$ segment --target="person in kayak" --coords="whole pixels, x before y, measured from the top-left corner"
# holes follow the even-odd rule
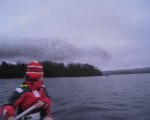
[[[26,78],[25,80],[20,87],[16,88],[13,94],[3,106],[1,110],[1,114],[4,119],[7,120],[14,120],[16,116],[29,108],[34,105],[36,109],[32,111],[33,112],[29,114],[21,119],[19,120],[29,120],[28,118],[32,119],[31,115],[32,116],[35,114],[40,116],[40,120],[52,120],[51,115],[50,107],[51,105],[51,100],[43,84],[43,68],[42,64],[38,61],[34,61],[27,65]]]

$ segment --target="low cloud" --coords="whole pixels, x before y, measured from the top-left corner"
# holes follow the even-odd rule
[[[92,60],[103,61],[105,60],[106,61],[110,59],[110,57],[109,53],[105,50],[97,46],[92,46],[84,48],[79,48],[73,44],[68,41],[64,39],[49,38],[35,39],[31,38],[21,39],[11,39],[1,38],[2,45],[1,43],[0,46],[0,57],[1,61],[3,60],[8,61],[6,60],[13,61],[24,61],[24,62],[32,60],[40,60],[42,61],[47,60],[63,62],[86,60],[87,62]]]

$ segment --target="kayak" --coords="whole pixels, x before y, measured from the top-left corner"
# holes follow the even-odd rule
[[[26,115],[35,109],[37,107],[34,105],[28,109],[20,114],[14,119],[17,120],[18,120]]]
[[[38,112],[33,114],[27,115],[28,114],[36,108],[34,104],[33,106],[28,109],[22,113],[18,115],[15,119],[15,120],[19,120],[19,119],[23,118],[23,120],[40,120],[40,113]],[[52,117],[51,120],[53,120]]]
[[[40,117],[40,113],[39,112],[37,113],[32,114],[25,116],[21,117],[22,120],[41,120]],[[53,120],[52,117],[51,120]],[[16,119],[15,118],[15,120],[16,120]]]

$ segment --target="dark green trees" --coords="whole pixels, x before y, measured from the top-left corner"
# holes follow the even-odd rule
[[[79,64],[79,63],[77,64],[71,63],[65,66],[63,63],[56,63],[49,61],[44,61],[42,62],[44,69],[44,77],[71,77],[88,76],[97,76],[102,75],[101,71],[97,69],[93,66],[86,64]],[[0,78],[21,78],[25,76],[26,66],[26,64],[22,63],[12,64],[4,62],[2,62],[0,66]]]
[[[2,62],[0,66],[0,78],[22,78],[25,74],[26,69],[26,65],[22,63],[17,63],[16,65],[12,64],[9,64],[5,62]]]
[[[74,64],[72,63],[67,66],[68,76],[97,76],[102,75],[101,71],[90,65],[86,64]]]

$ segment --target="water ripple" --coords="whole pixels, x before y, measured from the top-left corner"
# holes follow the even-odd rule
[[[96,77],[64,78],[56,78],[52,80],[47,79],[46,81],[47,91],[49,92],[53,102],[52,107],[52,112],[54,119],[59,120],[150,120],[150,86],[150,82],[149,77],[150,79],[150,74],[143,74],[138,75],[122,75],[103,77]],[[0,105],[2,105],[7,98],[12,92],[13,89],[18,86],[19,82],[17,79],[12,81],[8,80],[0,81],[0,99],[1,97]]]

